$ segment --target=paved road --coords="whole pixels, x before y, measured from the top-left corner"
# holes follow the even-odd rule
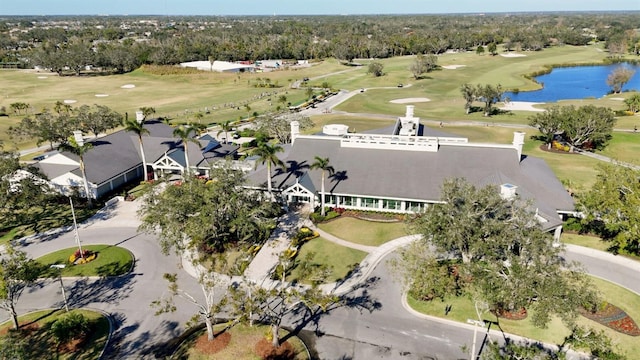
[[[195,309],[182,299],[177,299],[178,311],[172,314],[155,315],[150,303],[166,294],[167,282],[161,277],[168,272],[178,274],[181,288],[186,289],[197,298],[201,296],[201,291],[196,281],[181,269],[176,256],[164,256],[160,251],[155,237],[143,234],[138,234],[135,227],[115,227],[94,226],[87,228],[81,228],[79,232],[83,244],[111,244],[121,246],[131,251],[137,259],[132,273],[121,277],[107,279],[73,278],[63,279],[71,307],[87,307],[105,311],[111,315],[115,323],[114,340],[110,345],[106,358],[111,359],[153,358],[154,347],[182,333],[186,321],[195,313]],[[55,281],[44,280],[24,294],[18,308],[19,313],[45,308],[62,306],[62,301],[59,283]],[[34,258],[59,249],[75,246],[73,234],[68,232],[43,241],[31,243],[23,249]],[[7,316],[2,312],[2,318]]]
[[[156,239],[152,236],[137,233],[134,203],[115,212],[112,207],[100,214],[100,219],[80,228],[80,237],[84,244],[113,244],[129,249],[137,259],[132,274],[112,279],[64,279],[72,307],[90,307],[110,313],[115,321],[114,341],[109,346],[107,358],[154,358],[154,352],[160,344],[184,332],[184,322],[194,314],[194,309],[185,301],[177,299],[177,313],[155,316],[149,304],[166,293],[166,283],[161,276],[166,272],[178,273],[180,286],[198,298],[202,295],[197,283],[181,267],[176,256],[164,256],[159,250]],[[379,261],[362,287],[346,295],[349,304],[333,310],[315,321],[305,324],[305,329],[319,332],[316,344],[320,359],[460,359],[467,358],[460,348],[472,342],[473,328],[465,324],[452,324],[445,321],[417,317],[406,310],[401,301],[401,286],[390,272],[386,259],[393,257],[393,253]],[[640,293],[640,285],[637,281],[640,267],[638,263],[593,250],[569,246],[566,258],[583,262],[590,273],[611,280]],[[28,290],[18,308],[20,313],[33,310],[63,305],[58,282],[47,280]],[[55,250],[75,246],[73,234],[68,232],[24,241],[24,248],[31,256],[37,257]],[[478,333],[478,342],[482,341],[484,334]],[[490,335],[498,340],[499,335]]]

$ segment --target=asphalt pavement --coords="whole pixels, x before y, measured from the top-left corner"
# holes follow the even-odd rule
[[[138,233],[136,214],[138,203],[118,202],[101,211],[95,218],[79,226],[79,235],[83,244],[111,244],[126,248],[134,254],[136,261],[132,272],[124,276],[104,279],[94,278],[64,278],[70,307],[87,307],[103,311],[111,315],[114,325],[113,339],[108,347],[105,359],[154,359],[165,342],[184,332],[184,324],[197,310],[185,300],[176,299],[177,312],[156,316],[150,306],[151,302],[169,294],[163,273],[177,273],[179,287],[197,298],[203,297],[196,280],[186,272],[180,256],[161,254],[156,236]],[[462,349],[472,343],[473,326],[449,322],[416,315],[403,306],[402,287],[390,270],[387,260],[394,255],[393,250],[415,239],[411,237],[405,237],[370,253],[356,280],[341,284],[340,292],[345,300],[343,304],[327,313],[300,323],[300,319],[288,319],[289,325],[312,331],[318,335],[315,344],[319,359],[464,359],[469,357]],[[586,248],[567,246],[566,259],[581,261],[588,272],[626,287],[638,293],[640,289],[637,279],[640,272],[640,265],[631,260]],[[44,280],[26,291],[17,308],[20,314],[39,309],[62,306],[62,298],[58,281]],[[16,242],[34,258],[59,249],[76,246],[73,233],[68,229],[26,239]],[[479,331],[476,338],[480,344],[486,335],[495,339],[496,334]]]

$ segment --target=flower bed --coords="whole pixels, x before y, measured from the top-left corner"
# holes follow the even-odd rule
[[[589,311],[585,309],[581,309],[580,312],[584,317],[597,322],[614,330],[627,335],[634,336],[640,336],[640,329],[632,318],[621,309],[616,306],[606,302],[603,306],[595,311]]]
[[[313,231],[304,225],[293,237],[291,242],[291,246],[293,247],[297,247],[301,245],[301,244],[314,238],[319,237],[319,233],[315,231]]]
[[[78,248],[69,258],[69,262],[73,265],[78,265],[87,263],[96,259],[98,254],[95,252],[86,249],[82,251],[82,254]]]

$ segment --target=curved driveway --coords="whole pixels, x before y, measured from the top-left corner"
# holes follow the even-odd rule
[[[137,259],[132,273],[121,277],[108,279],[68,278],[64,280],[69,296],[70,306],[100,309],[112,315],[115,322],[114,336],[105,357],[114,359],[153,358],[164,342],[184,332],[184,324],[194,313],[195,309],[185,301],[177,298],[178,312],[156,316],[149,304],[166,293],[167,285],[162,276],[166,272],[178,273],[180,286],[198,298],[202,296],[197,282],[180,268],[178,256],[165,256],[160,252],[156,237],[137,232],[133,211],[121,212],[130,204],[123,203],[116,206],[118,214],[112,209],[101,214],[105,220],[98,220],[87,226],[81,227],[79,232],[83,244],[113,244],[129,249]],[[401,285],[395,281],[386,260],[394,255],[390,254],[378,264],[371,274],[368,281],[352,292],[347,294],[348,304],[304,324],[305,329],[317,332],[316,348],[321,359],[464,359],[469,357],[460,348],[468,345],[472,342],[473,328],[465,324],[452,324],[445,321],[419,318],[406,311],[401,302]],[[582,262],[590,273],[622,285],[640,294],[640,285],[636,280],[640,272],[640,264],[605,253],[568,245],[567,258]],[[19,313],[62,305],[59,283],[49,280],[44,280],[23,295],[18,308]],[[34,258],[59,249],[75,246],[73,232],[41,237],[24,242],[24,249]],[[477,341],[482,341],[484,334],[479,332]]]

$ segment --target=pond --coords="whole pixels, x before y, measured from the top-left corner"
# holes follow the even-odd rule
[[[640,65],[633,65],[626,63],[622,64],[601,65],[593,66],[582,66],[558,68],[554,68],[551,73],[539,76],[534,79],[544,87],[540,90],[514,93],[509,92],[504,94],[512,101],[543,102],[554,102],[560,100],[571,99],[600,98],[608,94],[611,90],[606,81],[607,77],[616,67],[623,66],[633,69],[635,73],[631,80],[623,87],[623,91],[634,90],[640,91]]]

